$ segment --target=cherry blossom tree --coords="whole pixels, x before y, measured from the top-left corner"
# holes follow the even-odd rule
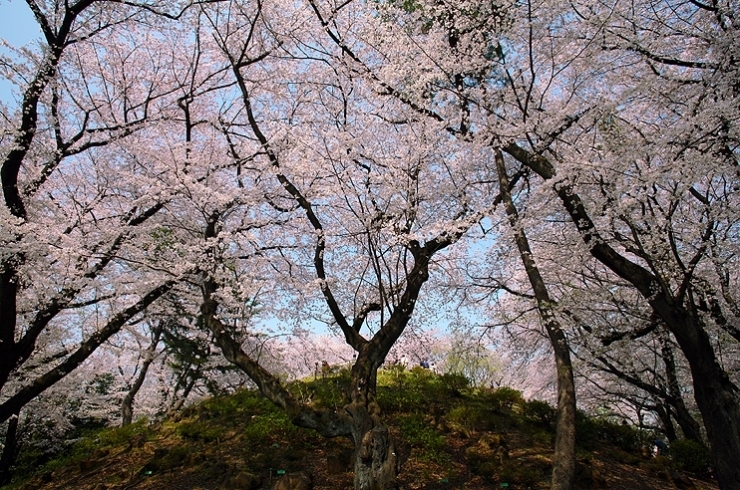
[[[0,420],[5,420],[80,364],[127,323],[175,285],[179,273],[130,271],[119,259],[142,226],[161,209],[165,200],[152,188],[114,187],[110,181],[135,179],[112,148],[160,116],[164,100],[178,83],[170,68],[168,39],[149,30],[162,18],[176,18],[186,6],[167,5],[160,10],[156,3],[124,5],[116,2],[83,0],[68,4],[27,2],[44,36],[39,50],[27,50],[28,58],[11,60],[4,65],[9,78],[17,82],[23,97],[16,112],[5,114],[1,175],[4,201],[0,208],[2,251],[0,273]]]
[[[395,97],[416,113],[439,122],[447,132],[465,140],[500,149],[512,161],[548,181],[590,254],[639,292],[676,339],[692,370],[697,404],[701,410],[722,486],[735,489],[739,478],[730,460],[738,451],[737,388],[718,361],[710,339],[717,328],[731,334],[732,280],[715,256],[733,261],[737,178],[736,79],[734,11],[730,4],[641,4],[637,8],[589,3],[562,7],[539,1],[507,6],[471,6],[464,2],[426,3],[419,2],[383,9],[373,29],[343,28],[334,20],[347,14],[345,5],[313,5],[327,32],[355,67],[375,83],[377,93]],[[551,200],[544,214],[558,213]]]

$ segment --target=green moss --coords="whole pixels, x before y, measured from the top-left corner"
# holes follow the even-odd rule
[[[184,422],[178,425],[176,431],[181,437],[195,441],[210,442],[216,441],[224,437],[226,431],[224,427],[216,425],[212,423],[200,421],[194,421],[190,422]]]

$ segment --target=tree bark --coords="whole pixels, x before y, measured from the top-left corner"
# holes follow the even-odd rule
[[[145,309],[155,301],[174,287],[177,282],[176,280],[169,280],[140,298],[138,302],[115,315],[106,325],[86,340],[70,355],[61,363],[22,387],[13,395],[0,404],[0,422],[3,422],[19,411],[29,402],[79,366],[83,362],[101,345],[120,330],[131,318]]]
[[[18,452],[18,434],[19,412],[15,412],[9,420],[6,432],[4,449],[0,458],[0,486],[2,486],[10,483],[12,476],[12,466],[14,465],[16,456]]]
[[[678,439],[678,437],[671,416],[670,405],[662,399],[656,401],[655,410],[663,426],[665,434],[669,441],[672,442]]]
[[[658,333],[661,344],[661,353],[665,367],[668,387],[670,398],[669,402],[675,408],[675,418],[685,438],[700,442],[702,442],[701,431],[699,423],[693,418],[685,404],[680,388],[676,372],[675,360],[668,333],[662,327]]]
[[[537,303],[540,317],[547,332],[553,349],[556,362],[558,403],[557,408],[556,433],[551,484],[551,490],[572,490],[575,479],[575,440],[576,400],[574,378],[569,346],[562,328],[554,313],[554,303],[551,299],[545,283],[536,264],[525,232],[520,223],[518,213],[511,196],[509,179],[506,170],[503,155],[500,150],[496,150],[495,157],[500,184],[502,199],[514,233],[514,237]]]
[[[122,419],[121,426],[131,425],[133,417],[133,403],[137,394],[144,382],[149,368],[156,356],[156,350],[160,340],[163,328],[163,323],[161,322],[154,328],[152,341],[145,353],[145,357],[140,370],[134,382],[125,396],[122,402]]]
[[[740,452],[740,391],[719,364],[707,333],[694,313],[683,304],[684,298],[677,298],[668,290],[663,287],[664,282],[643,267],[620,254],[601,236],[572,184],[565,180],[556,183],[554,189],[580,234],[583,241],[589,248],[591,255],[619,276],[632,284],[648,302],[674,336],[689,364],[693,378],[694,395],[706,429],[718,482],[722,490],[740,490],[740,467],[737,463],[737,457]],[[527,151],[514,143],[510,143],[503,150],[546,180],[553,179],[556,175],[555,169],[549,160],[541,155]]]

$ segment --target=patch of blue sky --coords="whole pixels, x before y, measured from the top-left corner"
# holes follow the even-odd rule
[[[31,11],[25,2],[19,0],[9,1],[0,1],[0,38],[13,47],[19,48],[30,45],[41,37],[41,33]],[[21,95],[10,81],[0,74],[0,101],[10,107],[18,105]],[[11,52],[6,46],[0,46],[0,56],[10,56]]]

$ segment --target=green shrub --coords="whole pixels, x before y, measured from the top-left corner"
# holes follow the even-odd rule
[[[628,452],[638,452],[643,445],[649,445],[654,438],[656,434],[635,427],[614,422],[604,419],[594,418],[590,418],[583,413],[579,411],[576,417],[576,426],[577,440],[578,444],[585,448],[592,449],[598,441],[610,443]]]
[[[276,409],[273,412],[253,416],[247,425],[243,430],[249,444],[253,446],[262,446],[277,439],[288,438],[294,440],[301,437],[302,431],[291,423],[287,415],[283,412]]]
[[[532,434],[532,443],[536,445],[547,446],[552,446],[554,440],[553,433],[546,431],[538,431]]]
[[[486,401],[491,404],[491,408],[499,410],[504,409],[510,410],[516,405],[522,405],[525,403],[520,391],[507,387],[502,387],[494,391],[488,393],[485,397]]]
[[[383,411],[421,411],[428,410],[429,406],[449,397],[449,391],[439,377],[435,376],[426,369],[414,368],[409,372],[394,366],[389,369],[380,371],[378,377],[377,399]]]
[[[524,403],[522,411],[522,415],[528,419],[533,421],[549,429],[554,429],[557,414],[557,410],[549,404],[545,402],[537,400],[533,400]]]
[[[699,442],[687,439],[682,439],[672,443],[670,447],[670,456],[679,467],[687,471],[694,473],[702,473],[706,472],[708,466],[711,465],[712,461],[709,449],[706,446]]]
[[[495,429],[492,427],[494,420],[493,413],[489,407],[471,401],[470,403],[466,403],[450,410],[445,417],[446,420],[460,425],[469,430],[485,431]]]
[[[462,374],[456,373],[447,373],[440,376],[440,381],[447,389],[451,394],[456,395],[461,393],[470,386],[470,380]]]
[[[442,463],[447,460],[446,455],[442,453],[445,443],[445,438],[425,421],[423,415],[419,413],[402,416],[398,421],[398,425],[402,436],[411,446],[420,450],[419,455],[422,459],[426,459]]]
[[[197,441],[208,442],[216,441],[224,436],[225,430],[223,427],[206,422],[200,421],[193,421],[180,423],[176,430],[181,437]]]

